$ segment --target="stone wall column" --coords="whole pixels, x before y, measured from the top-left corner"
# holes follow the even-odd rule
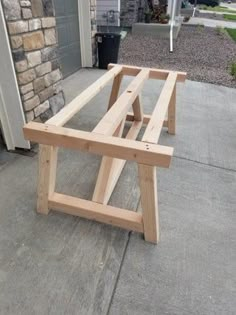
[[[138,0],[121,0],[121,25],[125,27],[129,27],[136,23],[138,18],[138,10],[140,1]],[[143,5],[145,5],[144,2]]]
[[[54,6],[53,5],[53,0],[2,0],[3,8],[7,25],[12,52],[13,59],[23,106],[27,121],[36,120],[44,121],[57,113],[65,104],[64,94],[62,90],[61,82],[62,78],[58,55],[56,23]]]

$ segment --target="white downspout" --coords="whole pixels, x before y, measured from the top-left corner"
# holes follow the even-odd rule
[[[175,23],[175,19],[176,5],[177,0],[173,0],[171,15],[170,24],[170,52],[173,52],[173,28]]]

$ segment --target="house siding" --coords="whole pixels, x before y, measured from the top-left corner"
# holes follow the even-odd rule
[[[100,25],[107,25],[107,21],[105,16],[108,11],[110,10],[114,10],[115,12],[119,11],[119,6],[120,0],[97,0],[97,15],[96,13],[97,20],[97,24]],[[116,21],[115,23],[111,23],[111,25],[118,26],[119,24],[119,15],[116,15]]]

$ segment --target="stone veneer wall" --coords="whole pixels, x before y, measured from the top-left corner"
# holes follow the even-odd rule
[[[136,23],[138,18],[138,9],[140,1],[138,0],[121,0],[121,25],[125,27],[129,27]]]
[[[62,78],[58,56],[55,13],[52,0],[2,0],[12,51],[13,59],[17,76],[18,83],[26,118],[27,121],[35,120],[40,120],[44,121],[57,113],[65,104],[64,94],[60,83]]]
[[[147,7],[147,1],[143,0],[121,0],[121,25],[125,27],[130,27],[135,23],[138,21],[138,11],[139,7],[144,8],[144,12]],[[153,3],[154,5],[159,4],[163,4],[161,5],[167,4],[168,1],[166,0],[154,0]],[[179,1],[180,3],[181,5],[181,1]]]

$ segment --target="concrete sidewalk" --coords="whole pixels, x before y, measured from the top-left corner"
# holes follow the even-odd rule
[[[220,5],[221,6],[225,7],[231,10],[234,9],[232,10],[236,10],[236,3],[233,3],[229,4],[225,2],[221,2]]]
[[[199,10],[200,13],[206,13],[210,14],[223,15],[225,14],[236,15],[236,11],[235,9],[235,13],[229,12],[227,12],[227,8],[225,11],[218,11],[220,12],[216,11],[203,10]]]
[[[184,23],[184,24],[193,25],[203,25],[206,27],[210,27],[214,28],[218,27],[229,28],[235,29],[236,27],[236,22],[224,21],[211,19],[199,17],[191,17],[189,21]]]
[[[164,129],[159,143],[174,146],[175,150],[173,161],[170,169],[157,169],[161,230],[161,242],[156,246],[146,243],[140,234],[126,232],[120,229],[58,213],[52,212],[47,216],[37,215],[35,211],[36,193],[37,157],[16,156],[0,170],[0,314],[80,314],[132,314],[136,315],[157,314],[199,314],[203,315],[216,314],[234,314],[236,303],[234,298],[235,286],[235,264],[236,150],[235,132],[236,128],[236,90],[208,84],[187,81],[185,85],[178,84],[177,105],[177,136],[169,136]],[[85,198],[91,198],[100,161],[99,157],[70,150],[60,150],[57,183],[57,191]],[[133,163],[128,163],[124,170],[109,204],[135,210],[139,209],[139,190],[137,184],[137,166]],[[108,86],[94,100],[69,122],[69,127],[91,130],[102,116],[106,109],[110,86]],[[68,102],[82,90],[102,75],[103,71],[95,70],[82,70],[63,81]],[[151,80],[144,87],[143,102],[146,113],[151,113],[163,83]]]

